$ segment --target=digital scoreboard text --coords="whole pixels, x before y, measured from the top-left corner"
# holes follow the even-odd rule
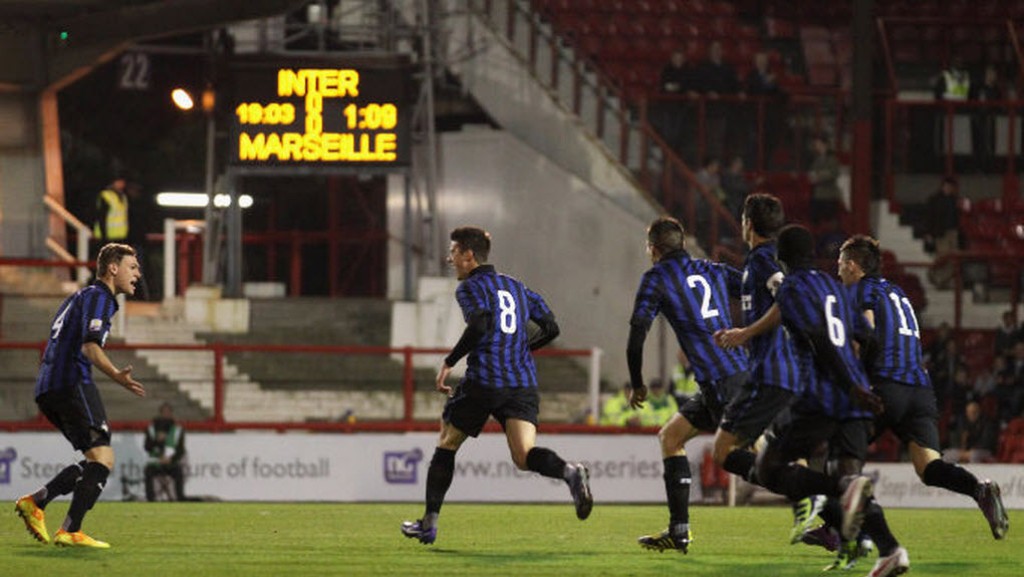
[[[248,66],[236,69],[230,136],[232,142],[230,162],[235,165],[260,167],[307,166],[337,167],[358,165],[367,166],[407,166],[410,161],[411,105],[408,101],[407,72],[402,68],[266,66]]]

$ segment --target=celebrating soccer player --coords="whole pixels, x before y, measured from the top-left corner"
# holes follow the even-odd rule
[[[436,378],[436,389],[449,396],[443,412],[443,424],[438,443],[428,469],[425,513],[420,520],[402,522],[401,531],[405,536],[429,545],[436,540],[440,510],[453,478],[455,454],[468,436],[477,437],[492,414],[504,429],[513,460],[518,469],[533,471],[547,477],[564,480],[569,486],[578,519],[589,517],[593,502],[589,484],[589,471],[581,464],[568,464],[552,450],[535,446],[539,399],[535,365],[530,352],[544,346],[558,336],[559,330],[553,314],[542,297],[515,278],[497,273],[493,265],[487,264],[491,245],[490,233],[475,227],[460,227],[451,232],[449,260],[461,281],[455,294],[467,325],[459,341],[444,360]],[[445,382],[454,365],[468,354],[466,375],[454,390]],[[527,324],[531,321],[541,328],[531,339],[527,333]]]
[[[52,539],[55,545],[73,547],[110,548],[108,543],[91,538],[81,530],[82,520],[98,499],[114,463],[114,452],[110,445],[111,434],[98,388],[92,380],[91,369],[93,365],[127,390],[139,396],[146,395],[143,386],[131,377],[132,366],[118,369],[102,350],[111,328],[111,319],[119,308],[115,298],[117,294],[133,294],[142,274],[133,248],[123,244],[111,243],[102,247],[97,258],[97,281],[69,296],[59,308],[51,325],[51,333],[44,352],[35,389],[36,401],[41,412],[70,442],[75,449],[83,452],[85,460],[66,467],[40,489],[17,500],[16,511],[22,518],[29,532],[40,542],[49,543],[50,537],[46,529],[44,509],[56,497],[74,492],[66,518]]]

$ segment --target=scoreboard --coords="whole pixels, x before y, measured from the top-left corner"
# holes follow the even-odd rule
[[[413,102],[410,96],[411,70],[404,59],[400,61],[391,58],[383,62],[362,59],[349,62],[339,59],[312,61],[289,61],[238,63],[232,68],[233,92],[231,107],[229,163],[236,167],[269,168],[301,167],[305,168],[408,167],[411,159],[411,121]]]

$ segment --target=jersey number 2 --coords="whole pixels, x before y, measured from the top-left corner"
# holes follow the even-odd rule
[[[695,288],[700,284],[702,291],[702,302],[700,311],[702,318],[707,319],[719,316],[719,311],[711,306],[711,300],[712,292],[711,287],[707,280],[702,275],[691,275],[687,277],[687,283],[690,288]]]

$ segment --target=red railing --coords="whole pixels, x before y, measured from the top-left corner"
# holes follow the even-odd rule
[[[182,351],[212,354],[213,358],[212,379],[213,401],[209,419],[186,422],[188,429],[214,432],[250,429],[283,431],[292,430],[352,432],[389,432],[438,430],[437,419],[422,420],[414,417],[416,384],[413,356],[418,355],[445,355],[450,349],[431,348],[367,346],[303,345],[246,345],[221,343],[199,344],[127,344],[109,343],[105,349],[112,351]],[[226,354],[245,352],[275,354],[359,355],[382,356],[401,355],[403,364],[401,388],[402,416],[399,420],[319,421],[272,422],[239,420],[229,420],[225,417],[226,391],[229,385],[224,373]],[[0,421],[0,431],[18,431],[52,430],[52,426],[39,414],[32,420]],[[543,430],[551,432],[616,432],[617,428],[564,423],[543,424]],[[579,349],[542,349],[533,354],[539,357],[590,357],[594,351]],[[41,355],[47,343],[0,342],[0,350],[35,350]],[[149,424],[148,420],[112,421],[112,426],[119,430],[142,430]],[[420,382],[419,391],[433,391],[433,378],[426,384]],[[651,434],[655,428],[643,429]],[[488,430],[497,430],[494,423]]]

